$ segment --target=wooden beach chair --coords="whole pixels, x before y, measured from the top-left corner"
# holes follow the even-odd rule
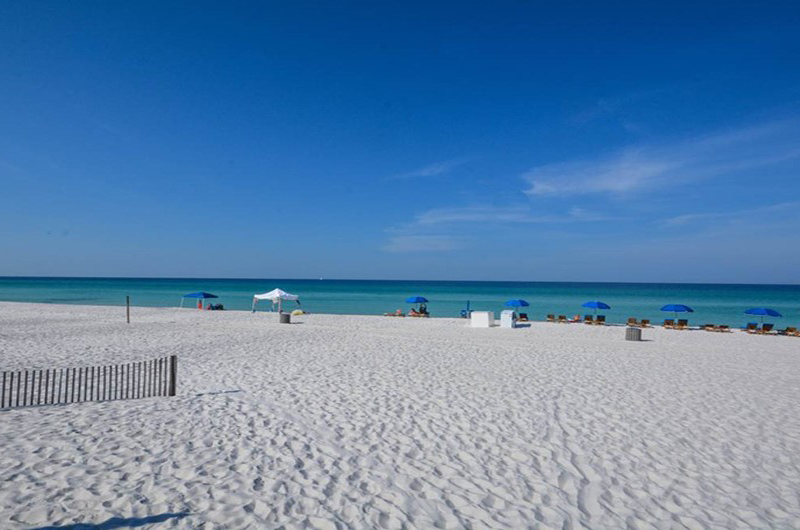
[[[675,329],[675,323],[674,319],[664,319],[663,322],[663,327],[666,329]]]
[[[796,327],[787,327],[783,330],[779,330],[778,333],[781,335],[785,335],[790,336],[794,335],[797,331]]]
[[[639,325],[637,318],[631,317],[630,316],[627,320],[627,325],[633,327],[638,327]]]
[[[745,331],[749,333],[756,333],[758,330],[758,324],[756,323],[749,323],[741,330]]]
[[[650,327],[650,320],[648,319],[642,319],[640,322],[639,326],[643,328],[647,328]]]
[[[674,328],[680,330],[684,330],[688,329],[688,320],[684,319],[679,319],[676,324]]]
[[[518,322],[527,322],[529,321],[527,313],[519,313],[518,319]]]
[[[546,321],[549,322],[554,323],[555,321],[555,316],[552,314],[548,314],[546,317]]]
[[[757,331],[758,334],[772,334],[774,324],[769,323],[765,323]]]
[[[594,322],[593,316],[591,315],[585,315],[584,318],[584,323],[587,324],[593,324]]]
[[[595,324],[598,325],[604,325],[606,324],[605,319],[605,315],[599,315],[596,317]]]
[[[558,323],[568,323],[567,318],[565,315],[559,315],[558,318]]]
[[[712,324],[705,324],[700,328],[703,330],[712,332],[717,331],[717,329],[716,325]]]

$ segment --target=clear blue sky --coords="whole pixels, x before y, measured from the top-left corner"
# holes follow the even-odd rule
[[[639,281],[800,282],[800,9],[791,3],[609,4],[603,6],[526,2],[110,2],[6,1],[0,4],[0,275],[166,276]]]

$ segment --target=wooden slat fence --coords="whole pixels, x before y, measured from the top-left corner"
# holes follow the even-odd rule
[[[176,396],[177,355],[150,360],[122,364],[72,368],[48,369],[0,372],[0,409],[42,405],[65,404],[92,401],[103,401],[161,396]]]

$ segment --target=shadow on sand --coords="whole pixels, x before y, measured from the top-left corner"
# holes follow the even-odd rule
[[[32,530],[108,530],[122,528],[133,528],[167,521],[171,519],[181,519],[192,514],[184,512],[185,513],[166,513],[158,515],[136,518],[131,518],[113,517],[104,522],[95,524],[85,523],[78,523],[59,526],[48,526],[38,527]]]

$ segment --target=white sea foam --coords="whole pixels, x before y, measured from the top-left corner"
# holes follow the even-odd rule
[[[130,523],[161,522],[157,527],[208,528],[286,527],[339,528],[465,527],[622,528],[797,527],[800,514],[800,338],[645,329],[646,343],[624,342],[624,328],[535,323],[525,329],[470,329],[460,320],[313,315],[301,317],[298,324],[280,325],[273,314],[135,308],[130,326],[121,308],[0,303],[0,369],[65,367],[133,361],[171,354],[179,355],[178,397],[0,411],[0,528],[21,528],[78,523],[95,524],[117,517]]]

